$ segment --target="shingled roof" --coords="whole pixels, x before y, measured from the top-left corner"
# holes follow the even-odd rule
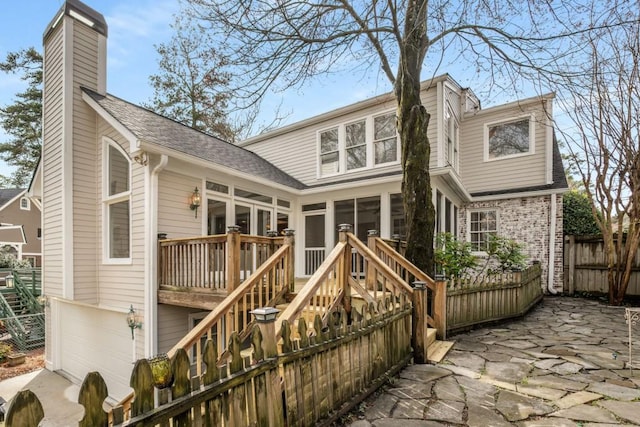
[[[145,143],[153,144],[201,159],[264,179],[296,189],[304,189],[305,185],[255,153],[202,132],[196,130],[146,109],[128,102],[109,94],[101,95],[87,88],[81,89],[103,109],[136,137]]]
[[[12,189],[0,189],[0,207],[4,206],[5,204],[17,196],[21,193],[25,191],[24,189],[16,188]]]

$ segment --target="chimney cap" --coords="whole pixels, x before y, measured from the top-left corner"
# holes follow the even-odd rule
[[[66,0],[46,29],[43,36],[43,40],[47,39],[49,35],[58,24],[64,15],[69,16],[92,28],[99,33],[107,37],[107,25],[104,16],[90,7],[78,0]]]

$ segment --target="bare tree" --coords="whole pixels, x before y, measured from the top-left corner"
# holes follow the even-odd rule
[[[571,46],[567,41],[576,34],[597,27],[610,25],[606,8],[633,8],[635,1],[603,5],[596,0],[590,5],[578,0],[561,2],[501,0],[355,0],[186,0],[193,16],[210,24],[208,29],[228,46],[230,63],[238,69],[248,102],[259,100],[271,88],[285,88],[302,84],[310,78],[342,69],[379,70],[391,83],[397,102],[397,129],[401,140],[403,175],[402,190],[407,232],[407,257],[426,272],[433,273],[433,253],[434,213],[429,167],[430,143],[427,137],[430,115],[420,100],[420,80],[435,75],[443,63],[468,64],[481,72],[487,71],[493,86],[515,88],[527,72],[529,81],[538,81],[546,69],[544,76],[566,75],[568,71],[556,69],[558,61]]]
[[[640,241],[640,25],[636,22],[614,28],[605,28],[588,35],[583,44],[590,60],[584,71],[584,78],[578,81],[574,80],[565,88],[565,108],[575,127],[575,131],[566,134],[575,169],[579,173],[595,219],[604,239],[608,270],[609,303],[617,305],[621,304],[626,292]]]

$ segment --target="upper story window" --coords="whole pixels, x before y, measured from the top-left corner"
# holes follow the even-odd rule
[[[534,126],[530,116],[505,122],[489,124],[485,125],[485,160],[494,160],[513,157],[530,154],[534,153]]]
[[[30,210],[30,199],[26,197],[22,197],[20,200],[20,209],[23,210]]]
[[[371,116],[367,118],[328,129],[319,132],[319,176],[325,176],[332,175],[370,167],[397,162],[398,158],[399,144],[395,123],[395,113],[388,113],[378,116]]]
[[[105,139],[106,143],[105,155],[104,192],[103,202],[105,207],[104,211],[105,227],[105,240],[106,246],[105,250],[108,260],[113,261],[129,260],[131,251],[130,243],[130,163],[127,155],[112,141]]]
[[[445,163],[457,170],[458,168],[458,152],[459,148],[458,135],[458,124],[450,104],[447,102],[444,113],[444,139],[446,146],[444,151],[445,155]]]

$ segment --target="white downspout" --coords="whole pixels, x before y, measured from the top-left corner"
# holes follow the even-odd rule
[[[145,204],[147,209],[148,214],[147,218],[148,222],[146,228],[147,232],[146,241],[148,246],[145,251],[145,276],[149,280],[145,287],[145,298],[146,304],[144,325],[145,337],[145,357],[150,357],[157,353],[157,264],[158,260],[157,251],[157,239],[158,227],[157,223],[158,193],[158,175],[166,166],[168,162],[168,155],[161,155],[160,161],[153,169],[148,177],[145,190],[146,196]]]
[[[549,249],[548,272],[548,281],[547,288],[549,292],[553,295],[557,294],[557,292],[554,288],[553,284],[555,265],[555,244],[556,222],[557,207],[556,200],[556,194],[551,194],[550,218],[549,241]]]

